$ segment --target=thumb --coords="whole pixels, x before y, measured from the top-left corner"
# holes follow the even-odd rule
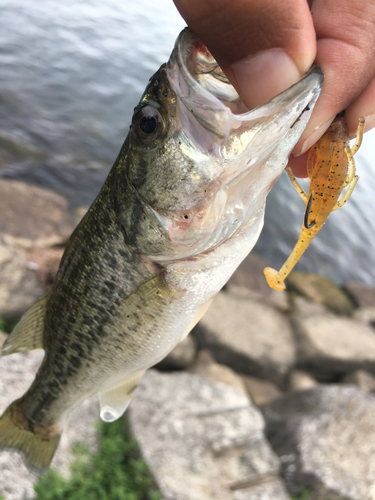
[[[265,102],[301,79],[313,63],[316,53],[316,41],[312,18],[306,0],[174,0],[175,4],[191,29],[206,45],[220,65],[248,108],[251,109]]]

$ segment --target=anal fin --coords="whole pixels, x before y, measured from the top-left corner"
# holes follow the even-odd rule
[[[36,349],[43,349],[43,335],[46,311],[50,295],[50,291],[46,291],[40,298],[22,317],[0,349],[0,353],[2,356],[18,352],[24,352]]]
[[[111,422],[121,417],[131,401],[132,395],[140,380],[145,372],[145,370],[138,371],[132,376],[118,383],[106,390],[99,393],[100,413],[101,419],[107,422]]]

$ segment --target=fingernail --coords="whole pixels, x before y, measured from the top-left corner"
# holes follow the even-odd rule
[[[248,108],[251,109],[265,103],[300,80],[302,76],[297,66],[291,58],[281,49],[272,49],[257,54],[242,60],[231,66],[238,85],[238,92]]]
[[[297,157],[302,155],[316,143],[325,132],[328,128],[334,119],[334,117],[326,122],[317,126],[310,135],[306,138],[302,144],[302,148],[298,142],[294,149],[293,154],[296,158]]]

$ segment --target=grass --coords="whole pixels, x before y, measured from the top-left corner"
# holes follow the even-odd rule
[[[11,332],[16,324],[17,322],[18,321],[14,321],[10,322],[5,319],[0,315],[0,331],[2,331],[6,333],[11,333]],[[0,500],[2,500],[1,498],[0,496]]]
[[[293,496],[292,495],[291,500],[311,500],[310,492],[308,490],[304,490],[297,496]]]
[[[101,444],[99,452],[89,453],[84,443],[79,443],[74,450],[76,460],[72,466],[72,473],[70,479],[64,479],[56,470],[50,469],[34,486],[37,500],[80,500],[84,499],[97,500],[160,500],[161,496],[153,486],[153,482],[145,462],[139,459],[137,455],[137,445],[134,439],[126,439],[123,421],[120,420],[111,424],[100,423],[99,430]]]

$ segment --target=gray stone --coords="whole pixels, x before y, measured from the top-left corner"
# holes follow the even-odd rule
[[[263,411],[267,425],[267,435],[274,449],[281,459],[283,476],[291,493],[297,494],[304,489],[312,491],[311,498],[315,500],[373,500],[375,493],[375,396],[360,391],[354,387],[334,386],[330,385],[287,394],[283,397],[264,406]]]
[[[319,304],[308,299],[302,296],[293,295],[292,300],[293,313],[299,316],[307,317],[325,314],[329,314],[330,312],[323,304]]]
[[[347,384],[354,385],[359,389],[365,392],[370,392],[375,391],[375,377],[370,373],[364,370],[357,370],[357,371],[350,373],[344,377],[341,381],[343,384]]]
[[[99,409],[97,397],[93,397],[83,403],[69,415],[65,423],[60,443],[52,463],[52,467],[60,472],[63,476],[68,477],[70,473],[70,465],[74,460],[72,449],[76,443],[83,441],[91,451],[98,449],[98,440],[94,425],[99,417]],[[0,357],[0,415],[11,402],[23,395],[31,384],[44,355],[43,351],[39,350],[24,354],[19,353],[4,357]],[[0,493],[8,500],[27,500],[35,497],[33,485],[37,478],[26,469],[18,453],[0,451]]]
[[[318,381],[309,373],[305,371],[296,369],[291,372],[289,376],[289,380],[288,389],[292,391],[297,390],[304,390],[309,389],[318,385]]]
[[[42,294],[43,290],[37,281],[33,271],[31,270],[23,250],[8,244],[0,237],[0,314],[8,318],[16,318],[21,316]]]
[[[284,383],[285,376],[295,362],[295,348],[293,335],[288,320],[279,312],[270,306],[249,298],[236,296],[221,291],[217,296],[209,309],[195,329],[194,332],[201,346],[210,349],[218,362],[229,366],[238,372],[251,375],[270,380],[280,385]]]
[[[375,307],[375,288],[369,286],[362,283],[354,282],[349,282],[344,285],[344,289],[351,297],[358,306],[363,308],[370,307]]]
[[[189,372],[209,379],[216,382],[225,384],[245,393],[247,392],[242,378],[230,368],[224,365],[219,364],[215,362],[208,350],[202,350],[199,354],[197,361],[189,370]]]
[[[56,276],[62,256],[65,251],[61,248],[37,248],[39,247],[25,250],[25,254],[28,261],[28,265],[33,269],[37,280],[44,290],[49,289],[52,285]]]
[[[272,307],[276,308],[282,312],[290,312],[289,294],[286,292],[281,292],[271,289],[265,298],[260,292],[254,291],[245,287],[234,284],[230,284],[224,290],[229,294],[235,296],[239,296],[244,298],[248,298],[254,300],[259,301]]]
[[[322,304],[339,314],[347,315],[351,315],[354,308],[354,305],[346,293],[326,277],[312,273],[299,271],[293,271],[287,279],[287,285],[289,289],[296,290],[302,295],[319,304]]]
[[[243,375],[242,379],[248,393],[252,401],[255,405],[260,406],[282,395],[282,393],[276,385],[271,382],[254,377]]]
[[[375,306],[371,306],[373,307],[362,307],[354,311],[353,315],[353,319],[365,323],[374,328],[375,328]]]
[[[147,372],[136,392],[127,414],[130,425],[130,429],[140,446],[141,453],[151,470],[164,500],[257,500],[285,500],[289,498],[278,476],[279,464],[275,455],[264,437],[263,430],[264,423],[261,414],[251,403],[246,395],[222,384],[215,383],[205,378],[185,373],[162,373],[152,370]],[[277,492],[277,496],[267,497],[265,493],[271,489]]]
[[[7,337],[7,334],[1,331],[0,332],[0,348],[5,341]]]
[[[253,252],[251,252],[239,266],[227,283],[228,291],[232,286],[243,287],[260,295],[264,298],[269,296],[273,290],[268,285],[263,272],[263,268],[270,266],[270,263],[258,255]]]
[[[343,318],[332,316],[313,316],[305,318],[294,318],[295,329],[299,352],[299,363],[306,367],[320,380],[331,380],[351,371],[362,368],[375,373],[375,336],[373,330],[368,326],[348,318]]]
[[[0,217],[0,233],[8,243],[18,245],[26,248],[35,247],[46,247],[66,243],[73,229],[69,214],[67,209],[68,205],[64,197],[48,190],[21,182],[10,180],[0,179],[0,213],[7,215]]]
[[[156,367],[163,370],[174,370],[185,369],[189,367],[194,361],[196,357],[197,351],[196,340],[192,335],[188,335],[185,339],[181,340],[175,347]]]

